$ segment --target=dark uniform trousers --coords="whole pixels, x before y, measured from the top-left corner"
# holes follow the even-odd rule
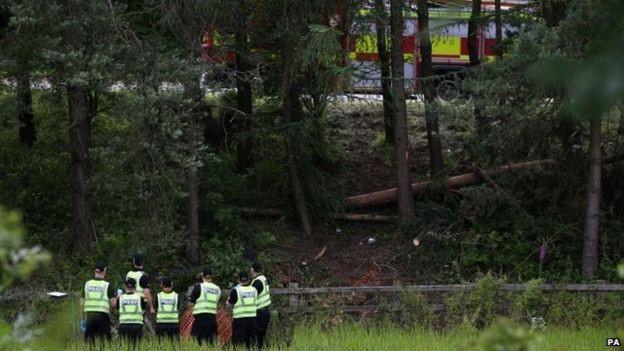
[[[130,341],[132,345],[136,345],[137,341],[141,341],[143,329],[143,324],[119,324],[118,331],[119,336],[123,339]]]
[[[86,317],[86,322],[85,339],[87,342],[94,343],[98,339],[103,342],[104,341],[111,341],[111,336],[110,319],[108,313],[94,312],[88,312]]]
[[[210,343],[210,344],[214,343],[215,337],[217,333],[217,328],[216,315],[209,313],[202,313],[200,314],[194,315],[194,320],[192,328],[192,334],[200,345],[204,342]]]
[[[241,318],[233,319],[232,324],[232,341],[235,347],[244,343],[249,350],[254,346],[256,337],[256,317],[249,317],[247,318]]]
[[[179,323],[156,323],[156,334],[159,340],[165,338],[163,339],[178,340],[179,338]]]
[[[256,325],[256,330],[257,346],[262,349],[265,345],[265,341],[268,328],[270,322],[270,318],[271,314],[268,308],[265,308],[257,310]]]

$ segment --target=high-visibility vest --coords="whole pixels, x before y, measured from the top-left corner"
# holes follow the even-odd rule
[[[109,283],[103,280],[93,279],[85,282],[84,294],[85,298],[84,307],[84,312],[93,312],[110,313],[110,305],[107,290],[108,292]]]
[[[252,286],[255,281],[260,281],[263,287],[262,291],[259,295],[258,293],[256,304],[258,309],[260,309],[268,307],[271,303],[270,294],[270,290],[268,282],[265,276],[263,275],[258,275],[257,277],[253,279],[252,284]]]
[[[164,293],[166,292],[161,292],[157,294],[158,305],[158,309],[156,319],[156,323],[179,323],[178,305],[178,295],[176,292]]]
[[[253,317],[256,317],[257,308],[256,304],[257,294],[257,290],[251,286],[242,286],[240,285],[235,287],[237,294],[237,300],[233,308],[233,319]]]
[[[200,290],[200,295],[195,304],[193,310],[194,315],[207,313],[212,314],[216,314],[217,306],[221,293],[221,289],[215,284],[210,282],[204,282],[199,284]]]
[[[136,285],[135,292],[144,297],[143,293],[143,289],[140,284],[140,278],[146,273],[143,271],[129,271],[126,276],[126,281],[130,279],[130,278],[135,279],[136,283]]]
[[[121,324],[143,324],[143,310],[141,304],[142,298],[140,294],[134,293],[130,294],[126,293],[119,297],[119,309],[120,313],[119,322]]]

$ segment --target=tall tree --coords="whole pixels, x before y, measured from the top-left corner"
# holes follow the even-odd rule
[[[431,176],[434,177],[438,174],[443,171],[443,160],[441,140],[439,130],[439,123],[438,119],[432,112],[431,104],[434,102],[436,94],[433,79],[432,48],[429,27],[429,12],[427,0],[418,0],[417,6],[419,35],[420,57],[421,55],[420,70],[422,79],[421,84],[423,90],[425,103],[425,114],[428,144],[430,159],[430,164]]]
[[[298,85],[287,75],[285,75],[283,89],[284,89],[283,108],[284,122],[292,127],[288,128],[286,139],[286,147],[288,166],[288,171],[295,208],[304,235],[309,236],[312,234],[312,226],[308,210],[301,173],[301,168],[299,162],[299,156],[301,151],[297,142],[296,134],[292,126],[296,126],[301,120],[302,113]]]
[[[395,141],[395,158],[398,186],[398,196],[397,201],[399,220],[403,222],[412,218],[414,214],[414,207],[409,170],[409,162],[410,158],[408,142],[406,106],[404,82],[403,32],[404,21],[403,16],[403,12],[404,4],[403,0],[391,0],[390,10],[391,22],[391,47],[393,104],[394,117],[393,122]]]
[[[247,28],[249,17],[249,13],[248,5],[246,0],[240,0],[236,10],[235,48],[236,74],[237,102],[238,109],[245,115],[239,116],[242,120],[241,127],[241,135],[237,149],[237,167],[239,171],[243,171],[253,166],[254,161],[253,156],[253,141],[250,134],[251,130],[253,107],[253,94],[251,82],[250,72],[253,67],[249,61],[250,51],[249,53],[248,34]]]
[[[16,51],[30,53],[22,56],[25,60],[22,64],[42,72],[57,87],[57,91],[65,91],[67,102],[69,141],[71,161],[71,190],[73,221],[73,252],[79,254],[84,254],[89,251],[95,237],[90,195],[90,168],[91,122],[97,111],[99,94],[107,92],[111,83],[118,80],[120,62],[124,61],[123,53],[127,44],[122,38],[122,22],[119,16],[119,8],[113,4],[94,0],[52,0],[43,2],[32,0],[18,0],[11,4],[14,30],[21,37],[15,44],[20,46]]]
[[[90,165],[89,152],[91,144],[91,123],[97,109],[96,98],[94,94],[90,95],[86,87],[79,85],[69,84],[66,89],[68,109],[71,164],[71,171],[73,222],[73,228],[77,246],[75,250],[85,253],[89,250],[94,234],[92,221],[89,184],[90,176]]]
[[[162,13],[160,15],[166,22],[168,28],[173,34],[173,43],[180,53],[180,59],[185,63],[184,72],[179,78],[184,88],[184,100],[188,103],[185,107],[186,112],[182,118],[186,160],[183,164],[186,193],[186,206],[187,238],[186,253],[190,262],[194,264],[200,263],[200,186],[198,171],[202,164],[200,148],[203,146],[202,119],[204,113],[203,92],[200,84],[201,70],[200,63],[202,38],[210,22],[211,9],[208,3],[191,0],[161,0]]]
[[[479,36],[481,21],[481,10],[482,0],[472,0],[471,14],[468,23],[468,41],[469,61],[471,66],[475,66],[480,64],[479,40]],[[478,135],[483,135],[487,128],[488,122],[481,107],[477,95],[477,99],[474,99],[474,107],[475,129]]]
[[[18,133],[20,142],[29,147],[33,145],[37,137],[36,132],[35,121],[32,104],[31,71],[27,60],[28,51],[19,43],[20,35],[9,27],[10,12],[7,4],[0,2],[0,48],[0,55],[16,63],[11,67],[9,75],[16,80],[17,114],[17,119],[19,123]]]
[[[387,28],[387,15],[384,0],[375,0],[375,24],[377,40],[377,50],[379,58],[381,86],[383,101],[385,142],[391,145],[394,144],[394,137],[393,120],[392,83],[390,60],[388,56],[386,26]]]
[[[35,118],[33,108],[31,81],[31,74],[29,68],[18,64],[18,66],[21,66],[16,76],[17,86],[18,109],[19,131],[19,138],[22,143],[28,147],[32,147],[37,138],[35,123]]]
[[[586,278],[591,278],[594,274],[598,266],[598,250],[600,206],[601,190],[602,164],[602,155],[601,148],[602,142],[601,119],[595,118],[590,121],[590,139],[589,146],[590,150],[589,163],[589,173],[587,181],[587,196],[585,220],[585,225],[582,266],[583,274]]]
[[[468,23],[468,46],[470,65],[473,66],[480,64],[479,47],[479,33],[481,17],[481,10],[482,0],[472,0],[471,14]]]
[[[501,4],[501,0],[495,0],[495,34],[496,44],[494,48],[495,54],[499,59],[503,59],[503,46],[502,23],[502,17]]]

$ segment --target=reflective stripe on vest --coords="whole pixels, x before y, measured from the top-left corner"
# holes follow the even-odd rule
[[[85,298],[84,305],[84,312],[95,312],[110,313],[110,305],[107,291],[108,289],[109,283],[105,281],[101,280],[92,279],[85,283],[84,294]]]
[[[221,290],[218,286],[212,283],[204,282],[199,284],[200,288],[200,295],[195,304],[193,310],[193,315],[205,313],[216,314],[217,308],[217,304],[221,294]]]
[[[157,323],[179,323],[178,304],[178,294],[174,292],[167,293],[163,292],[157,293],[158,304],[158,308],[156,320]]]
[[[119,322],[121,324],[143,324],[143,310],[141,304],[142,299],[140,295],[136,293],[131,294],[124,294],[120,296],[119,301],[119,309],[120,313]]]
[[[256,304],[258,309],[266,308],[267,307],[271,304],[270,295],[270,290],[268,282],[265,276],[263,275],[259,275],[252,281],[252,285],[256,280],[261,282],[263,287],[262,291],[257,297],[257,299]]]
[[[257,306],[256,305],[257,293],[256,289],[250,286],[242,286],[238,285],[235,289],[237,293],[237,300],[233,308],[233,319],[252,317],[256,317]]]
[[[126,281],[130,279],[130,278],[135,279],[136,283],[136,285],[135,292],[143,296],[143,289],[140,285],[140,278],[146,274],[142,271],[129,271],[126,276]]]

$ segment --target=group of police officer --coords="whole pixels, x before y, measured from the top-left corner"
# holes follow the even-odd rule
[[[156,296],[156,305],[154,303],[148,277],[144,270],[142,257],[137,255],[132,258],[133,269],[125,276],[125,292],[119,292],[106,280],[107,268],[105,263],[95,264],[93,278],[85,283],[82,299],[83,309],[83,326],[86,341],[90,342],[111,340],[111,326],[110,315],[113,310],[119,310],[119,320],[118,333],[120,337],[134,344],[142,338],[146,312],[156,316],[156,334],[159,339],[178,339],[180,328],[179,296],[173,289],[173,281],[168,278],[161,278],[160,283],[161,290]],[[232,309],[232,341],[235,346],[243,344],[248,348],[254,347],[263,348],[270,319],[269,307],[271,304],[269,284],[260,263],[253,263],[250,268],[250,273],[240,272],[238,278],[240,283],[231,290],[225,306]],[[221,290],[212,280],[212,270],[205,268],[200,273],[202,281],[189,288],[187,310],[192,312],[194,319],[191,333],[198,343],[213,343],[217,332],[217,306],[221,296]]]

